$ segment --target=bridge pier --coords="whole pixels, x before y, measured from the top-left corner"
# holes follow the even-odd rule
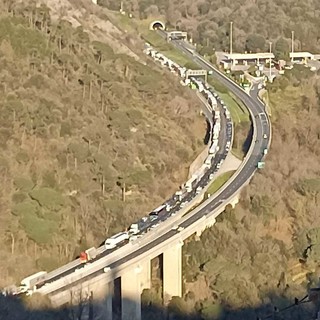
[[[234,209],[236,205],[236,203],[237,205],[239,201],[239,197],[237,194],[229,203],[232,207]]]
[[[114,285],[113,280],[105,285],[105,289],[104,291],[105,297],[101,302],[100,300],[95,302],[97,304],[98,310],[99,315],[101,320],[112,320],[113,318],[113,314],[112,303],[114,292]],[[94,291],[94,297],[95,295],[96,291],[95,293]]]
[[[112,319],[113,314],[112,305],[112,301],[114,293],[114,283],[113,281],[107,284],[108,289],[108,293],[106,299],[106,307],[105,309],[106,319]]]
[[[121,276],[121,304],[122,308],[121,313],[121,320],[141,320],[141,283],[140,279],[141,267],[138,266],[129,270],[125,274]]]
[[[150,289],[151,287],[151,260],[149,259],[140,263],[139,265],[141,269],[140,278],[140,292],[143,293],[141,292],[145,289]]]
[[[182,297],[182,250],[183,240],[181,242],[175,245],[163,252],[163,295],[165,303],[169,302],[172,296],[177,296]]]

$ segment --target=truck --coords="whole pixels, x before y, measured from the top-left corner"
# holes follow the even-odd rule
[[[105,241],[105,247],[107,250],[115,248],[117,245],[124,241],[129,240],[129,237],[128,232],[121,232],[109,238]]]
[[[81,263],[85,263],[95,258],[96,258],[97,254],[97,249],[94,247],[92,247],[80,253],[80,261]]]
[[[130,228],[129,229],[129,234],[135,235],[138,234],[141,230],[143,228],[148,224],[148,220],[150,220],[149,217],[142,217],[138,222],[131,224]]]
[[[47,273],[46,271],[41,271],[28,277],[22,280],[20,284],[19,291],[21,293],[25,293],[30,294],[34,291],[35,287],[37,284],[42,282],[45,281]]]
[[[214,156],[215,155],[211,154],[206,158],[205,163],[208,168],[211,167],[212,163],[212,160]]]
[[[192,185],[195,180],[196,180],[197,176],[192,175],[191,179],[190,179],[185,183],[185,187],[187,192],[191,192],[192,190]]]
[[[217,126],[215,126],[213,130],[213,134],[212,138],[213,140],[217,140],[219,137],[220,128]]]
[[[157,215],[163,210],[166,208],[166,204],[162,204],[164,205],[161,205],[155,209],[149,214],[151,215]]]
[[[212,145],[211,146],[209,150],[210,155],[211,154],[213,154],[218,150],[216,150],[218,145],[218,141],[217,139],[213,139]]]

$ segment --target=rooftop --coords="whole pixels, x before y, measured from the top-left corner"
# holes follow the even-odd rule
[[[308,52],[290,52],[289,56],[291,57],[289,58],[309,58],[313,59],[314,57],[314,55]]]
[[[246,60],[263,59],[268,59],[272,58],[273,59],[275,57],[273,53],[268,53],[268,52],[266,53],[235,53],[231,54],[227,53],[224,53],[225,58],[229,60]]]

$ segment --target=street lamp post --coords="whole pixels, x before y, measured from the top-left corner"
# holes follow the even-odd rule
[[[271,71],[271,64],[272,60],[271,56],[272,50],[272,43],[270,40],[269,45],[269,51],[270,55],[269,64],[269,80],[271,83],[271,74],[272,76]]]
[[[233,25],[233,22],[230,22],[230,54],[234,53],[233,52],[233,50],[232,46],[233,44],[232,42],[233,38],[232,40],[233,32],[233,27],[232,29]]]
[[[291,31],[292,36],[291,43],[291,50],[292,54],[291,61],[293,61],[294,46],[294,31]]]

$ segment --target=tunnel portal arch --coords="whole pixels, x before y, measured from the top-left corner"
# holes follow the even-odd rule
[[[150,26],[149,27],[150,30],[155,30],[159,29],[161,30],[165,30],[165,24],[162,22],[158,20],[151,22]]]

